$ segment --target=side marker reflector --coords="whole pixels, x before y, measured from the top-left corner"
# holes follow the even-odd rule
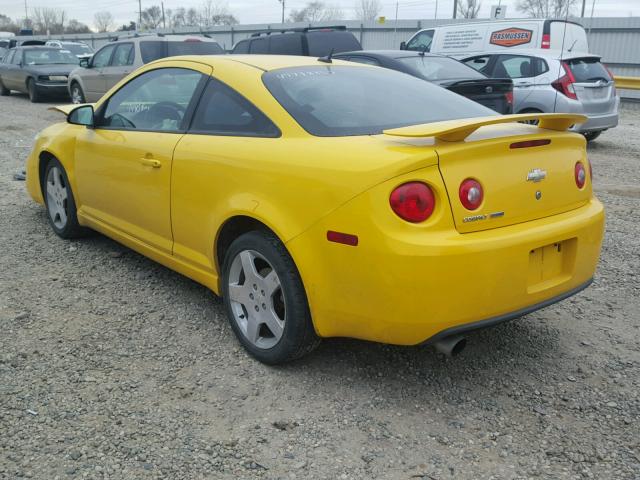
[[[331,242],[339,243],[352,246],[358,246],[358,237],[355,235],[333,231],[327,231],[327,240]]]

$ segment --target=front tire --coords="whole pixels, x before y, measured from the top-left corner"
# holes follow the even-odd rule
[[[283,244],[271,233],[264,231],[252,231],[241,236],[234,241],[227,250],[223,266],[222,294],[226,312],[232,328],[243,347],[256,359],[266,364],[279,364],[297,359],[313,350],[320,342],[314,330],[304,288],[296,266]]]
[[[48,163],[45,169],[45,175],[43,181],[43,195],[49,221],[52,228],[57,235],[64,239],[71,239],[81,237],[85,233],[85,229],[80,226],[77,219],[77,210],[70,184],[65,170],[61,163],[53,157]]]
[[[71,85],[70,94],[72,103],[76,104],[80,104],[87,103],[81,86],[76,82]]]
[[[27,87],[29,98],[32,103],[36,103],[40,102],[41,98],[41,94],[38,90],[34,80],[33,79],[29,79],[27,83]]]
[[[2,80],[0,80],[0,96],[9,96],[10,94],[10,90],[6,88],[2,82]]]

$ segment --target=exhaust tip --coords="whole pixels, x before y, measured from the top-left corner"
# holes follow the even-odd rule
[[[443,354],[448,357],[452,357],[456,356],[463,351],[466,346],[466,338],[462,336],[456,335],[446,337],[434,343],[434,346],[437,351]]]

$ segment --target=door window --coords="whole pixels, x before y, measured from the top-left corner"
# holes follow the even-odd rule
[[[133,64],[133,44],[129,43],[125,43],[117,46],[111,62],[111,66],[125,66]]]
[[[237,54],[245,54],[249,52],[249,40],[242,40],[236,44],[235,48],[234,48],[232,53]]]
[[[112,54],[115,47],[115,45],[108,45],[96,53],[93,57],[92,62],[92,66],[95,68],[100,68],[104,67],[108,65]]]
[[[236,136],[272,137],[280,137],[280,131],[270,120],[251,103],[231,88],[218,81],[211,79],[206,87],[198,106],[190,129],[191,133]]]
[[[494,68],[494,72],[493,76],[496,78],[500,77],[516,79],[519,78],[529,78],[535,76],[535,66],[532,57],[511,55],[499,55]]]
[[[407,46],[407,50],[422,51],[429,52],[433,40],[434,30],[428,30],[419,33],[408,42]]]
[[[11,64],[18,65],[22,60],[23,56],[23,52],[21,51],[15,51],[14,54],[13,58],[11,60]]]
[[[265,54],[269,53],[268,48],[268,38],[258,38],[251,41],[250,49],[250,53],[255,54]]]
[[[467,65],[473,68],[478,71],[487,75],[489,74],[488,69],[491,57],[488,55],[484,56],[475,57],[462,61]]]
[[[162,68],[144,73],[130,81],[109,98],[103,110],[99,115],[98,127],[132,130],[155,131],[183,131],[186,114],[200,81],[204,78],[202,74],[192,70],[176,68]]]

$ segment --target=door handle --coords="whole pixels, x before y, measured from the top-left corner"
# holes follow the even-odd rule
[[[148,166],[154,168],[160,168],[162,164],[161,163],[160,161],[153,159],[144,157],[140,159],[140,161],[144,166]]]

